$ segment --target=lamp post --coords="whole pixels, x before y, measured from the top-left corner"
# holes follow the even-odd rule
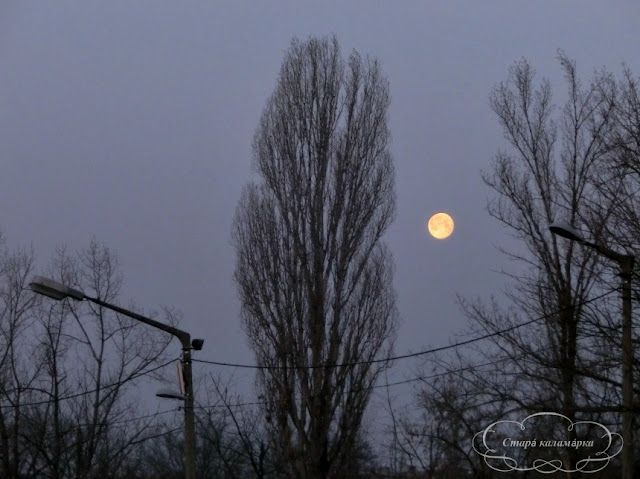
[[[87,296],[81,291],[41,276],[35,276],[30,284],[30,288],[35,292],[56,300],[61,300],[68,297],[80,301],[86,300],[166,332],[178,338],[182,346],[182,362],[185,391],[184,399],[185,403],[185,479],[196,479],[194,400],[192,374],[191,349],[201,350],[204,340],[198,339],[191,341],[190,334],[186,332],[98,299]]]
[[[633,479],[634,468],[633,433],[633,361],[632,320],[631,283],[635,257],[614,251],[604,246],[586,241],[578,231],[565,222],[558,221],[551,224],[549,228],[552,233],[580,243],[593,249],[603,256],[619,264],[622,290],[622,410],[622,435],[623,439],[622,460],[622,479]]]

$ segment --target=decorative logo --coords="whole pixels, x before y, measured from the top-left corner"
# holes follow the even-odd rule
[[[572,473],[577,472],[594,473],[602,470],[610,463],[611,459],[621,452],[623,443],[621,435],[611,431],[603,424],[592,421],[573,421],[564,415],[553,412],[541,412],[527,416],[523,421],[506,420],[496,421],[474,435],[472,442],[473,449],[480,455],[491,469],[501,472],[522,471],[535,471],[545,474],[557,472]],[[544,438],[535,437],[544,434]]]

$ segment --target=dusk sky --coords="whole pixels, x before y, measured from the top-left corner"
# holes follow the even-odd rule
[[[566,90],[556,56],[559,47],[575,60],[584,83],[602,66],[618,74],[623,61],[640,76],[640,3],[633,1],[335,1],[225,1],[113,0],[101,2],[1,0],[0,13],[0,226],[11,247],[33,244],[43,267],[58,244],[81,250],[94,237],[117,253],[125,276],[122,303],[132,300],[149,311],[167,304],[185,315],[180,327],[207,341],[197,359],[253,364],[254,359],[240,326],[240,308],[233,279],[234,251],[230,242],[230,227],[242,187],[256,175],[252,172],[251,141],[263,108],[274,87],[283,56],[293,38],[336,34],[345,57],[353,50],[379,58],[391,88],[390,125],[398,202],[397,218],[386,237],[396,261],[395,284],[402,321],[395,347],[397,355],[446,344],[467,322],[454,301],[457,293],[469,298],[500,295],[506,281],[498,270],[514,268],[494,247],[513,244],[507,232],[485,212],[489,193],[479,174],[489,168],[494,153],[507,146],[487,100],[492,87],[506,78],[509,66],[524,57],[553,82],[555,103],[561,104]],[[452,237],[437,241],[424,231],[430,215],[444,210],[456,221]],[[393,381],[411,377],[420,361],[398,361],[390,373]],[[212,366],[195,364],[196,376],[224,370]],[[239,370],[238,380],[250,384],[254,373]]]

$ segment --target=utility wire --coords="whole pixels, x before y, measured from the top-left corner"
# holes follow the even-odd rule
[[[162,368],[178,360],[179,359],[172,359],[156,367],[134,375],[125,380],[106,385],[104,385],[94,389],[70,395],[57,398],[29,403],[20,404],[17,406],[12,404],[8,405],[0,405],[0,408],[7,408],[26,407],[42,405],[71,399],[94,393],[106,389],[114,388],[123,384],[126,382],[133,380]],[[24,389],[28,391],[28,388]]]
[[[472,364],[462,367],[428,375],[414,377],[394,382],[369,386],[357,389],[363,391],[375,389],[391,387],[410,383],[418,381],[426,381],[430,379],[434,379],[477,369],[509,361],[515,361],[529,357],[526,353],[516,356],[508,356],[483,363],[477,364]],[[271,404],[271,401],[255,401],[249,402],[230,404],[197,405],[195,409],[200,409],[207,410],[221,408],[231,408]],[[548,350],[553,349],[553,346],[548,346],[534,351],[538,353]],[[596,333],[578,338],[578,340],[582,340],[598,336]]]
[[[148,440],[157,438],[169,435],[182,430],[184,429],[182,427],[178,427],[164,432],[149,436],[144,437],[138,440],[133,441],[129,444],[131,445],[135,445],[144,442]]]
[[[390,383],[380,384],[359,388],[358,391],[363,391],[384,388],[406,384],[418,381],[424,381],[475,370],[475,369],[493,365],[509,361],[515,361],[529,357],[526,353],[516,356],[508,356],[483,363],[477,364],[471,364],[463,367],[429,375],[415,377]],[[247,402],[231,404],[224,404],[200,405],[194,406],[198,409],[208,410],[220,408],[230,408],[263,405],[270,405],[271,401],[254,401],[252,402]],[[604,294],[581,303],[584,304],[601,298],[618,290],[614,289]],[[580,341],[586,339],[598,337],[598,333],[592,333],[578,338]],[[547,350],[553,349],[553,345],[537,349],[534,353],[540,353]],[[547,317],[558,312],[548,314]]]
[[[506,333],[548,318],[572,307],[567,307],[504,329],[459,342],[449,345],[387,358],[336,364],[332,365],[306,366],[261,366],[194,359],[192,361],[206,364],[249,369],[311,369],[345,367],[384,362],[412,358],[456,348]],[[36,406],[70,399],[94,393],[103,389],[107,389],[121,385],[126,381],[119,381],[99,388],[63,397],[30,403],[20,404],[20,407]],[[503,361],[499,360],[493,362],[467,367],[460,370],[442,373],[432,376],[421,377],[400,381],[386,385],[376,385],[363,388],[364,390],[403,384],[420,380],[424,380],[458,372],[475,367],[481,367]],[[127,380],[132,380],[162,368],[178,360],[172,359],[150,370],[135,375]],[[577,305],[585,305],[609,295],[620,288],[616,288],[579,303]],[[231,406],[238,406],[268,404],[265,402],[254,402],[250,403],[241,403]],[[202,408],[227,407],[224,405],[215,405],[213,406],[202,406]],[[15,405],[2,405],[1,408],[15,408]]]
[[[58,437],[62,435],[69,434],[79,429],[94,427],[112,428],[116,427],[120,429],[124,428],[131,429],[131,422],[143,419],[154,418],[166,414],[179,411],[180,407],[167,410],[159,411],[141,416],[113,421],[90,423],[80,423],[82,424],[73,423],[69,424],[60,431],[50,431],[37,438],[41,439],[53,437]],[[146,424],[145,429],[150,426],[150,424]]]
[[[475,369],[510,361],[516,361],[528,358],[531,354],[524,353],[517,356],[508,356],[483,363],[477,364],[472,364],[456,369],[449,370],[425,376],[420,376],[399,381],[371,386],[366,388],[362,388],[362,390],[383,388],[405,384],[418,381],[424,381],[438,378],[467,371],[472,371]],[[589,335],[579,337],[578,340],[581,340],[595,337],[600,335],[594,333]],[[536,350],[535,353],[540,353],[544,351],[553,349],[553,346],[549,346]]]
[[[174,408],[161,411],[158,411],[141,416],[125,419],[115,421],[111,421],[100,423],[95,424],[98,425],[107,426],[109,427],[121,424],[128,424],[134,421],[143,419],[154,418],[165,414],[178,412],[181,409],[178,407],[174,407]],[[86,427],[94,425],[90,423],[86,423],[84,424],[78,424],[73,427]]]
[[[585,305],[609,295],[618,290],[620,288],[615,288],[602,294],[581,302],[538,317],[513,326],[452,344],[412,353],[385,358],[366,361],[358,361],[343,363],[321,365],[299,366],[262,366],[224,362],[208,360],[193,359],[192,361],[200,363],[228,367],[265,370],[296,369],[311,369],[347,367],[384,362],[407,359],[452,349],[493,337],[498,336],[551,317],[559,313],[577,306]]]

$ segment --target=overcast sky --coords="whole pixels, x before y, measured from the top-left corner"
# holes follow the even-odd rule
[[[623,59],[637,76],[640,72],[640,4],[635,1],[345,1],[243,1],[113,0],[100,2],[1,0],[0,5],[0,225],[11,246],[33,244],[43,263],[60,243],[79,250],[94,236],[118,253],[125,278],[123,297],[149,309],[168,304],[184,312],[182,328],[207,341],[197,358],[252,364],[253,358],[240,328],[237,294],[232,280],[234,252],[230,244],[230,226],[242,187],[252,178],[250,145],[261,111],[275,84],[284,53],[292,38],[336,33],[345,56],[353,49],[378,57],[390,81],[392,100],[390,115],[399,214],[387,237],[396,262],[395,282],[402,322],[395,349],[399,354],[448,343],[450,335],[464,326],[465,320],[455,304],[455,294],[485,297],[501,291],[505,280],[494,271],[511,267],[493,246],[509,244],[508,233],[486,214],[487,189],[479,176],[505,142],[487,101],[492,86],[504,79],[511,63],[524,57],[553,82],[558,102],[565,90],[556,56],[559,47],[575,60],[585,82],[602,65],[618,73]],[[453,236],[445,241],[432,239],[424,232],[428,217],[441,210],[451,214],[457,224]],[[399,362],[392,373],[399,379],[410,373],[416,362]],[[195,374],[204,374],[212,368],[197,364]]]

